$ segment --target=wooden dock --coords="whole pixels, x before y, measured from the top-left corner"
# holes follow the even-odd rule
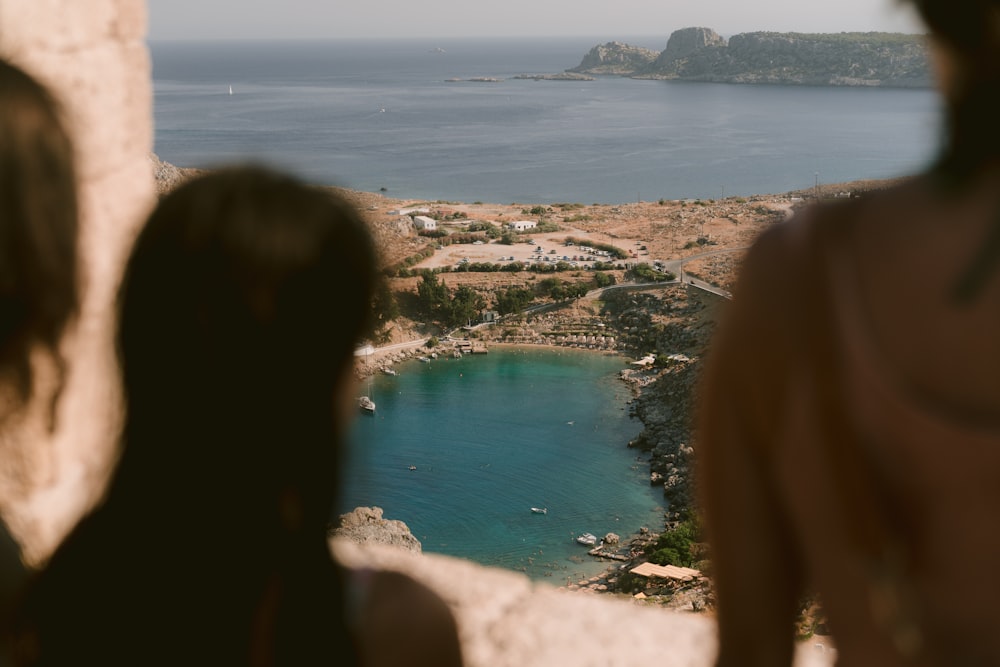
[[[617,561],[626,562],[630,560],[629,556],[613,551],[607,550],[602,545],[594,548],[588,551],[588,554],[592,556],[609,559]]]

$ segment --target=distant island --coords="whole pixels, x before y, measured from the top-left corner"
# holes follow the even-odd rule
[[[727,40],[709,28],[691,27],[672,32],[662,52],[617,42],[609,42],[591,49],[578,66],[565,72],[584,75],[614,75],[645,79],[661,79],[706,82],[834,86],[877,86],[919,88],[932,86],[927,47],[923,36],[894,33],[851,33],[819,34],[756,32],[737,34]]]

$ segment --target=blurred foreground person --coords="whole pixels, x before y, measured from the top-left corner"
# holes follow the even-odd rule
[[[730,312],[713,344],[700,413],[700,487],[717,588],[720,641],[719,665],[789,665],[793,655],[793,624],[804,592],[818,592],[843,665],[1000,665],[1000,625],[995,608],[1000,582],[1000,531],[993,525],[1000,503],[1000,0],[913,0],[929,29],[946,110],[946,134],[940,158],[928,172],[893,188],[848,202],[815,207],[765,233],[748,254]]]
[[[23,484],[25,452],[20,448],[33,446],[21,431],[22,419],[38,389],[36,361],[38,352],[54,367],[56,378],[44,420],[51,431],[55,426],[55,409],[66,370],[59,346],[63,331],[77,312],[77,198],[72,145],[50,92],[21,69],[0,59],[0,467],[0,480],[5,484]],[[27,575],[17,543],[0,520],[0,632],[6,637],[9,615]],[[5,664],[6,641],[0,644],[0,664]]]
[[[26,665],[78,665],[460,665],[455,622],[437,595],[405,576],[382,573],[354,574],[334,563],[325,529],[337,497],[342,435],[357,409],[352,393],[354,348],[370,324],[377,265],[372,242],[355,210],[341,198],[266,170],[248,167],[220,171],[184,184],[161,201],[135,243],[121,289],[119,347],[127,409],[121,458],[104,502],[69,535],[31,590],[18,622],[18,654]]]

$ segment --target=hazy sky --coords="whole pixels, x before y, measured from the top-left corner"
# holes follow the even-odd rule
[[[609,40],[642,35],[667,38],[674,29],[693,26],[709,27],[724,35],[759,30],[810,32],[871,31],[922,32],[908,8],[901,9],[897,0],[496,0],[489,2],[473,0],[236,0],[147,0],[149,11],[149,34],[151,39],[409,37],[514,36],[590,35]]]

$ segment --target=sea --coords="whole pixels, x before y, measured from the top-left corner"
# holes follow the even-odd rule
[[[607,37],[289,41],[152,42],[156,153],[178,166],[206,167],[235,161],[262,160],[290,169],[315,182],[386,194],[394,198],[499,203],[615,203],[779,193],[826,183],[905,175],[926,166],[936,151],[941,110],[933,90],[718,84],[641,80],[606,75],[591,81],[541,81],[512,78],[520,74],[556,73],[578,65],[590,48],[611,39],[662,50],[667,39]]]
[[[932,90],[710,84],[599,77],[592,81],[541,81],[513,78],[520,74],[552,74],[576,66],[591,47],[612,39],[657,49],[665,47],[664,39],[620,37],[368,40],[152,42],[156,153],[179,167],[211,167],[231,162],[261,161],[290,170],[312,182],[386,194],[398,199],[502,203],[613,203],[780,193],[826,183],[906,175],[924,167],[935,155],[941,108]],[[427,551],[454,555],[563,583],[606,566],[590,559],[573,538],[582,533],[631,535],[642,527],[662,527],[663,492],[649,485],[646,457],[625,446],[642,429],[625,408],[630,397],[616,374],[629,360],[586,352],[493,350],[487,355],[402,365],[398,377],[376,376],[366,388],[378,405],[374,417],[359,416],[352,434],[342,511],[361,505],[383,507],[386,517],[405,521]],[[548,508],[545,515],[530,512],[532,506]]]
[[[342,510],[375,505],[383,508],[385,517],[404,521],[422,544],[422,550],[467,558],[487,565],[522,571],[534,578],[565,584],[607,568],[609,563],[593,559],[574,538],[586,532],[602,537],[611,531],[627,540],[644,527],[662,531],[665,505],[662,488],[649,485],[649,456],[626,446],[643,428],[627,409],[631,393],[617,375],[630,362],[625,357],[571,349],[493,348],[485,355],[471,355],[456,359],[445,355],[428,363],[412,360],[397,367],[397,376],[377,375],[363,389],[377,403],[374,415],[360,415],[351,434]],[[532,513],[531,507],[547,509],[545,514]]]

